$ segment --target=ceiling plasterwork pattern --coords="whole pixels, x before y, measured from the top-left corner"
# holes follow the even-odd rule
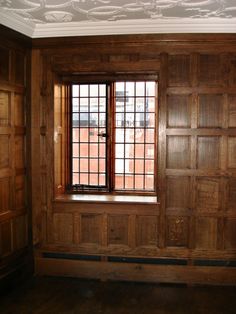
[[[214,24],[215,26],[215,32],[236,32],[236,0],[127,0],[38,0],[0,0],[0,23],[13,28],[22,32],[32,37],[39,36],[45,37],[50,36],[68,36],[71,31],[75,35],[86,35],[86,31],[89,31],[88,35],[95,34],[112,33],[113,28],[115,33],[127,33],[132,33],[135,31],[126,27],[136,27],[137,32],[172,32],[204,32],[204,27],[210,24],[210,32],[214,32]],[[183,26],[181,31],[181,24],[189,27]],[[52,33],[60,31],[60,34]]]
[[[1,9],[7,12],[13,12],[21,17],[25,20],[31,21],[35,23],[68,22],[100,21],[131,20],[135,19],[178,18],[207,18],[214,17],[229,18],[236,17],[236,0],[155,0],[147,1],[135,0],[131,1],[123,0],[73,0],[69,1],[61,0],[56,1],[54,0],[20,0],[16,1],[8,0],[0,0],[0,5]]]

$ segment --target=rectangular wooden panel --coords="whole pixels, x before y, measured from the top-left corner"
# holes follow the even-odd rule
[[[28,241],[27,236],[28,236],[27,229],[27,215],[21,215],[23,216],[16,217],[13,221],[13,225],[14,243],[14,250],[18,250],[23,248],[27,246],[28,245]]]
[[[198,126],[207,128],[210,127],[214,128],[215,127],[221,127],[222,125],[222,116],[223,104],[222,106],[223,99],[222,95],[205,95],[201,94],[203,95],[199,95],[199,110],[198,114],[199,114]]]
[[[167,127],[170,128],[189,128],[191,124],[191,105],[190,100],[191,102],[191,96],[189,95],[169,95],[167,98]]]
[[[10,92],[0,91],[0,126],[6,126],[10,124]]]
[[[174,169],[183,169],[190,168],[190,137],[188,136],[168,136],[167,139],[167,168]]]
[[[158,244],[158,234],[159,230],[158,225],[158,217],[156,216],[138,216],[136,219],[136,242],[137,246],[157,246]]]
[[[219,137],[200,136],[198,137],[197,158],[197,164],[198,168],[203,169],[219,169],[220,155],[219,149],[220,149]]]
[[[0,135],[0,169],[6,168],[10,167],[10,141],[9,143],[10,136],[8,135]]]
[[[196,208],[201,211],[210,212],[219,209],[220,205],[220,184],[219,179],[215,178],[197,178],[196,183]]]
[[[195,232],[196,236],[196,248],[201,249],[216,249],[217,239],[217,218],[212,218],[200,217],[196,219],[196,228]]]
[[[8,178],[3,178],[5,179],[0,179],[0,213],[6,211],[10,210],[10,194],[11,196],[10,189],[10,179]]]
[[[25,81],[25,55],[21,52],[17,52],[19,51],[15,52],[15,80],[16,84],[24,85]]]
[[[228,96],[229,108],[228,117],[229,121],[228,123],[229,127],[236,127],[236,95],[230,95]]]
[[[221,58],[219,54],[203,54],[199,56],[199,83],[202,85],[209,86],[216,85],[220,85],[222,81],[221,64]]]
[[[236,86],[236,55],[232,55],[230,61],[230,85],[232,86]]]
[[[108,243],[111,244],[119,244],[128,245],[128,215],[109,215],[108,218]]]
[[[236,219],[227,219],[225,223],[225,248],[228,249],[236,249]]]
[[[82,214],[81,217],[81,242],[84,243],[91,243],[100,244],[101,242],[101,233],[102,219],[102,215],[90,214]]]
[[[17,169],[21,169],[25,167],[25,153],[24,140],[24,136],[15,136],[15,166]]]
[[[14,116],[15,126],[23,126],[25,125],[24,116],[24,96],[20,94],[15,94],[14,97]]]
[[[190,56],[188,55],[169,55],[168,60],[168,78],[169,86],[179,86],[190,85]]]
[[[64,214],[60,214],[54,214],[53,217],[53,233],[54,241],[57,243],[72,243],[73,239],[73,215],[68,213]]]
[[[166,183],[167,187],[166,200],[166,204],[167,208],[189,208],[190,206],[190,177],[174,176],[168,176],[167,179]]]
[[[9,72],[10,66],[9,67],[10,62],[10,50],[6,48],[2,47],[0,47],[0,80],[7,81],[9,81],[10,71]]]
[[[167,217],[166,226],[166,244],[167,246],[186,247],[188,246],[188,232],[189,228],[188,224],[189,222],[189,218],[187,217],[179,217],[169,216],[171,217]]]
[[[0,225],[0,256],[5,256],[10,254],[12,250],[12,234],[11,225],[11,221],[8,221],[1,224]]]
[[[236,168],[236,137],[229,137],[228,140],[228,168]]]
[[[25,207],[25,177],[23,176],[16,176],[15,179],[15,208],[17,209],[21,209]]]
[[[231,210],[236,210],[236,178],[230,178],[228,182],[228,209]]]

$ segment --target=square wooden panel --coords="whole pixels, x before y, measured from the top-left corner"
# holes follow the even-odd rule
[[[7,168],[11,167],[10,166],[10,136],[8,135],[0,135],[0,169]]]
[[[217,219],[215,218],[198,217],[196,220],[196,228],[195,232],[196,236],[196,248],[201,249],[216,249],[217,241]]]
[[[228,206],[227,206],[229,210],[236,210],[236,178],[230,178],[228,182]]]
[[[10,74],[9,72],[10,66],[9,68],[10,54],[10,50],[6,49],[7,48],[0,47],[0,76],[1,80],[8,81],[9,81]]]
[[[158,217],[156,216],[138,216],[136,219],[136,240],[137,246],[157,246],[158,242]]]
[[[28,236],[27,229],[27,215],[21,215],[23,216],[16,217],[13,221],[14,242],[14,250],[18,250],[23,248],[27,246],[28,245],[28,241],[27,236]]]
[[[16,176],[15,179],[15,208],[17,209],[21,209],[25,207],[25,177],[23,176]]]
[[[225,248],[228,249],[236,249],[236,219],[227,219],[225,223]]]
[[[10,125],[10,94],[8,92],[0,91],[0,126],[6,126]]]
[[[71,243],[72,245],[73,239],[73,215],[69,213],[64,214],[58,213],[53,215],[53,237],[55,242],[60,243]]]
[[[24,96],[20,94],[15,94],[14,97],[14,114],[15,126],[23,126],[25,125],[24,116]]]
[[[190,177],[174,176],[169,176],[171,177],[167,177],[166,184],[167,184],[166,203],[167,208],[190,208]]]
[[[24,136],[15,136],[15,166],[17,169],[21,169],[25,167],[25,153],[24,140]]]
[[[197,165],[199,169],[219,169],[220,157],[220,151],[219,153],[220,147],[220,139],[219,137],[201,136],[203,137],[198,137],[197,158]]]
[[[5,256],[10,254],[12,250],[12,234],[11,221],[7,221],[0,224],[0,256]]]
[[[188,55],[169,55],[168,60],[168,78],[169,86],[186,86],[190,85],[190,56]]]
[[[10,178],[2,178],[4,179],[0,179],[0,213],[3,212],[10,210],[10,194],[11,196],[10,187]]]
[[[101,242],[101,233],[102,219],[102,215],[92,214],[82,214],[81,217],[81,242],[84,243],[89,243],[100,244]]]
[[[167,168],[172,169],[185,169],[190,168],[190,137],[188,136],[168,136],[167,139]]]
[[[23,52],[15,52],[15,80],[16,84],[24,85],[25,81],[25,56]]]
[[[236,137],[229,137],[228,140],[228,168],[236,168]]]
[[[188,237],[189,231],[188,233],[189,227],[189,218],[187,217],[179,217],[169,216],[171,217],[167,217],[166,232],[166,244],[167,246],[186,247],[188,246]]]
[[[229,127],[236,127],[236,95],[229,95],[228,100],[228,111],[229,109],[228,115]]]
[[[230,66],[230,85],[232,86],[236,86],[236,55],[232,56],[231,55]]]
[[[221,58],[219,54],[211,55],[207,54],[203,54],[199,56],[199,81],[200,85],[210,86],[215,85],[219,85],[222,83],[221,62]]]
[[[220,206],[220,184],[219,179],[215,178],[197,178],[196,183],[196,208],[199,210],[209,212],[217,210]]]
[[[170,128],[189,128],[191,125],[191,96],[189,95],[169,95],[167,98],[167,127]]]
[[[222,125],[222,103],[223,99],[222,95],[199,95],[198,122],[198,126],[207,128],[212,127],[221,127]]]
[[[108,244],[119,244],[128,245],[128,215],[109,215],[108,220]]]

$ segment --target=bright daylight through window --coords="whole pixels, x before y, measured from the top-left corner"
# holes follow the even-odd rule
[[[157,83],[153,81],[124,81],[120,82],[95,84],[72,84],[72,130],[71,134],[72,150],[72,186],[77,190],[96,190],[112,191],[155,192],[156,156],[156,143]]]

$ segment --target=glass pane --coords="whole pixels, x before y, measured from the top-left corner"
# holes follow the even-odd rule
[[[140,160],[136,159],[135,162],[135,173],[141,174],[144,173],[144,160]]]
[[[154,134],[154,129],[147,129],[145,130],[146,136],[146,142],[149,143],[154,143],[154,138],[155,132]]]
[[[145,150],[145,154],[146,158],[150,158],[154,159],[154,145],[152,144],[146,144]]]
[[[98,144],[97,144],[93,143],[95,144],[91,144],[89,145],[90,151],[90,157],[98,157]]]
[[[144,187],[144,176],[142,175],[135,175],[135,188],[138,189],[143,189]]]
[[[115,176],[115,189],[118,190],[123,189],[124,186],[123,185],[124,179],[123,181],[123,176],[118,174]]]
[[[146,109],[145,102],[145,98],[141,97],[137,98],[136,99],[136,112],[145,112],[145,107]]]
[[[80,127],[87,126],[88,126],[89,118],[89,114],[87,113],[81,112],[79,116],[79,125]]]
[[[134,112],[135,110],[135,99],[133,97],[129,97],[125,99],[127,100],[125,106],[125,111],[128,112]]]
[[[146,175],[145,178],[145,188],[149,190],[154,190],[154,176],[152,175]]]
[[[116,159],[115,162],[115,173],[124,173],[124,159]]]
[[[106,125],[106,114],[104,113],[100,113],[99,116],[99,127],[105,127]]]
[[[134,176],[132,175],[126,175],[125,178],[125,189],[126,189],[130,190],[134,188]]]
[[[125,173],[134,173],[134,159],[126,159],[125,162]],[[124,159],[123,162],[124,164]]]
[[[124,129],[116,129],[116,139],[115,139],[117,143],[123,143],[124,141]]]
[[[98,159],[90,159],[90,172],[98,172]]]
[[[78,172],[79,170],[79,159],[75,158],[73,158],[73,168],[74,172]]]
[[[128,127],[133,127],[134,125],[134,113],[126,113],[125,118],[125,126]]]
[[[144,158],[144,145],[142,144],[136,144],[135,147],[135,156],[136,158],[140,158],[140,157]]]
[[[124,125],[124,113],[116,113],[116,127],[123,127]]]
[[[100,98],[99,101],[99,112],[106,112],[106,98]]]
[[[136,96],[144,96],[145,94],[145,82],[136,82]]]
[[[73,140],[74,142],[78,142],[79,140],[79,129],[77,128],[73,128]]]
[[[90,142],[98,142],[98,128],[91,127],[89,130],[89,136]]]
[[[98,112],[98,98],[90,98],[90,112]]]
[[[79,95],[79,86],[77,85],[72,85],[72,97],[78,97]]]
[[[106,171],[106,166],[105,159],[101,159],[100,157],[99,162],[99,172],[102,173]]]
[[[155,114],[153,113],[147,113],[146,116],[146,123],[147,121],[146,126],[147,127],[155,127]]]
[[[73,150],[73,157],[79,157],[79,144],[73,144],[72,148]]]
[[[122,144],[116,144],[115,147],[115,154],[117,158],[124,158],[124,145]]]
[[[89,129],[87,128],[80,128],[80,141],[83,142],[88,142],[89,136]]]
[[[73,98],[73,99],[72,103],[73,109],[72,108],[73,112],[79,112],[79,99],[77,98]]]
[[[78,127],[79,125],[79,114],[77,113],[75,114],[73,114],[72,117],[72,126],[74,127]]]
[[[106,95],[106,85],[104,84],[100,84],[99,87],[99,96],[101,97],[105,97]]]
[[[78,184],[79,184],[79,174],[77,173],[73,173],[72,183],[73,185]]]
[[[145,173],[148,173],[153,174],[154,172],[154,160],[146,160],[145,163]]]
[[[98,85],[96,84],[97,85],[93,84],[93,86],[91,83],[90,88],[90,97],[94,97],[98,96]]]
[[[80,173],[80,184],[88,185],[88,174],[86,173]]]
[[[151,97],[148,97],[146,101],[146,111],[149,112],[155,112],[155,98]]]
[[[88,143],[84,143],[86,144],[80,144],[80,148],[79,155],[81,157],[88,157],[88,150],[89,146]]]
[[[135,94],[135,83],[133,82],[127,82],[126,85],[126,94],[128,97],[136,95]]]
[[[88,159],[86,158],[80,158],[80,171],[83,172],[88,172]]]
[[[89,103],[88,98],[80,98],[80,106],[79,111],[82,112],[88,112],[89,110]]]
[[[149,96],[155,96],[156,92],[156,86],[155,82],[146,82],[146,95]]]
[[[134,144],[125,144],[125,157],[128,158],[133,158],[134,156]]]
[[[144,141],[144,129],[140,129],[139,128],[135,129],[135,142],[138,143],[143,143]]]
[[[100,174],[99,177],[99,185],[101,185],[105,186],[106,182],[106,178],[104,174]]]
[[[98,113],[90,113],[89,117],[90,121],[89,119],[89,125],[93,127],[97,127],[98,125]]]
[[[134,141],[134,129],[126,129],[125,134],[125,141],[128,142],[133,143]]]
[[[99,155],[100,159],[101,157],[105,158],[106,154],[106,145],[102,143],[100,143],[99,146]]]
[[[88,95],[89,91],[89,86],[87,85],[80,85],[80,97],[88,97],[89,93]]]
[[[90,174],[89,177],[89,183],[90,185],[94,185],[97,186],[98,184],[98,174]]]

